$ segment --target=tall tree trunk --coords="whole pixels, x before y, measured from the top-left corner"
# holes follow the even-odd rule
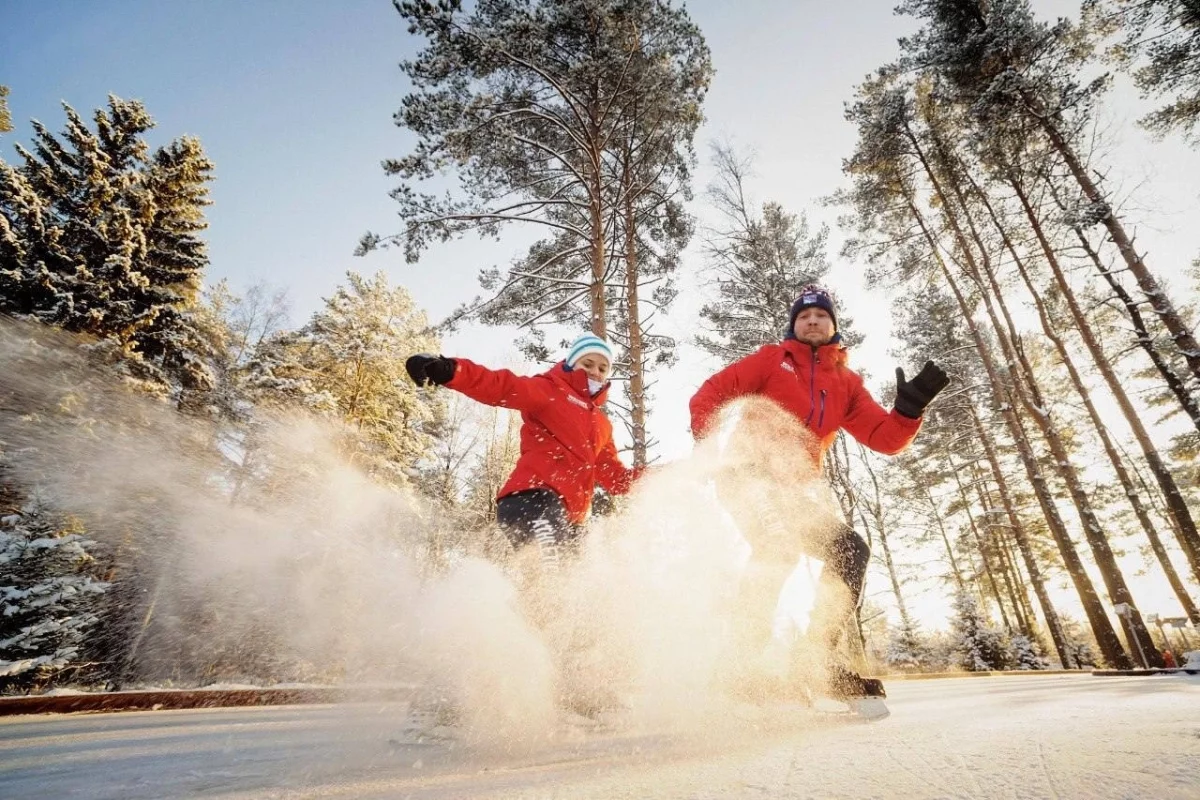
[[[1089,415],[1128,500],[1148,539],[1172,588],[1189,618],[1200,624],[1200,614],[1174,567],[1124,462],[1094,404],[1066,344],[1058,334],[1023,262],[1019,257],[986,198],[981,198],[991,214],[1033,300],[1044,332],[1054,345]],[[1172,493],[1182,501],[1181,494],[1136,415],[1123,388],[1118,382],[1069,286],[1053,249],[1048,242],[1040,222],[1019,180],[1010,175],[1009,182],[1017,196],[1068,305],[1080,334],[1092,355],[1096,366],[1105,378],[1141,444],[1153,469],[1156,462],[1166,473],[1168,486],[1162,486],[1169,503]],[[1195,575],[1200,579],[1200,554],[1189,536],[1182,541]],[[1190,532],[1200,543],[1200,536],[1196,536],[1196,528],[1186,504],[1180,503],[1183,513],[1175,518],[1190,528]]]
[[[624,202],[623,206],[626,284],[626,307],[628,338],[630,415],[634,462],[635,467],[647,464],[645,368],[638,296],[639,268],[636,222],[632,189],[633,178],[630,169],[630,155],[627,143],[623,179]]]
[[[1018,628],[1022,633],[1031,638],[1036,636],[1036,622],[1028,603],[1028,596],[1020,597],[1013,580],[1020,584],[1019,574],[1015,572],[1011,556],[1007,549],[1007,540],[1003,533],[1005,525],[997,522],[996,517],[1000,512],[990,495],[984,488],[975,463],[971,463],[971,477],[979,503],[988,522],[985,529],[987,533],[985,538],[994,542],[1001,564],[1000,570]],[[961,477],[956,473],[956,480],[960,485],[960,493],[967,503],[965,487],[961,487]]]
[[[1012,634],[1013,628],[1003,602],[1003,598],[991,567],[984,539],[979,530],[974,516],[970,511],[971,506],[964,487],[962,483],[959,469],[955,468],[951,457],[950,462],[958,490],[963,501],[973,539],[980,554],[984,571],[998,607],[1003,626],[1008,633]]]
[[[890,583],[895,596],[899,613],[902,621],[906,627],[911,627],[911,621],[903,595],[900,582],[888,542],[886,531],[881,527],[879,531],[878,542],[881,549],[885,566],[888,572]]]
[[[1028,583],[1021,571],[1021,564],[1014,551],[1015,541],[1005,526],[997,526],[996,530],[1002,538],[1006,559],[1013,578],[1013,586],[1014,596],[1022,609],[1023,616],[1028,621],[1027,626],[1031,636],[1037,633],[1037,629],[1035,612],[1027,590]]]
[[[954,580],[957,588],[961,591],[964,587],[961,571],[954,553],[941,515],[934,502],[931,494],[926,486],[925,494],[933,512],[940,536],[946,549],[949,563],[951,567]]]
[[[989,376],[996,402],[1006,409],[1004,415],[1042,509],[1079,596],[1103,655],[1110,665],[1117,668],[1128,668],[1132,664],[1117,636],[1061,518],[1048,485],[1034,456],[1021,422],[1011,401],[1018,398],[1024,407],[1032,406],[1025,394],[1021,381],[1014,381],[1012,387],[1015,398],[1008,397],[990,352],[973,318],[973,311],[940,253],[937,242],[929,231],[914,200],[910,196],[907,200],[910,211],[919,222],[925,237],[959,305]],[[957,224],[949,210],[949,200],[941,190],[935,174],[925,158],[924,153],[914,134],[908,129],[908,136],[940,201],[948,223],[954,228]],[[975,277],[993,322],[997,339],[1003,344],[1008,345],[990,303],[990,297],[980,278]],[[954,233],[965,258],[973,258],[961,230],[957,228]],[[1014,364],[1010,348],[1006,348],[1005,357]]]
[[[1200,402],[1188,389],[1184,381],[1154,344],[1154,337],[1149,333],[1139,307],[1114,273],[1105,266],[1098,253],[1078,226],[1072,226],[1074,231],[1089,259],[1104,278],[1127,312],[1132,322],[1137,343],[1150,359],[1168,387],[1198,431],[1200,431]],[[1057,196],[1054,187],[1050,184],[1050,190],[1060,208],[1065,210],[1065,206]]]
[[[1017,588],[1019,581],[1011,555],[1007,547],[1007,541],[1002,528],[992,528],[991,537],[1000,562],[1000,570],[1014,615],[1017,621],[1017,626],[1021,633],[1032,639],[1035,635],[1035,629],[1026,613],[1026,608],[1023,604]]]
[[[972,310],[940,253],[937,242],[911,196],[906,196],[905,200],[957,302],[989,379],[989,384],[994,402],[1000,407],[1031,484],[1054,537],[1103,655],[1113,666],[1127,666],[1129,662],[1069,537],[1016,413],[997,368],[980,331],[973,318]],[[1020,540],[1023,554],[1061,662],[1066,668],[1071,662],[1061,624],[1046,590],[1031,549],[1022,532]],[[1003,473],[990,436],[985,430],[974,409],[970,406],[977,430],[980,435],[997,481],[1003,481]],[[1006,511],[1016,526],[1018,520],[1009,495],[1005,492]]]
[[[605,282],[607,264],[606,259],[604,220],[603,152],[598,146],[593,146],[589,154],[590,177],[589,194],[589,207],[592,282],[589,288],[592,333],[602,338],[607,336],[607,324]],[[593,98],[589,109],[590,119],[590,142],[597,142],[600,137],[600,125],[596,122],[599,114],[598,101]]]
[[[1194,380],[1200,380],[1200,346],[1158,281],[1137,253],[1133,243],[1102,192],[1098,188],[1052,117],[1045,113],[1035,113],[1040,103],[1028,93],[1024,93],[1024,99],[1035,111],[1034,115],[1080,187],[1088,201],[1106,210],[1101,220],[1122,258],[1188,364]]]
[[[1064,482],[1079,516],[1082,529],[1114,606],[1125,605],[1130,608],[1129,616],[1120,616],[1127,625],[1129,638],[1137,638],[1138,650],[1155,666],[1161,666],[1161,658],[1137,607],[1069,452],[1056,425],[1051,421],[1047,401],[1042,394],[1033,370],[1020,344],[1019,336],[984,245],[973,222],[969,209],[957,183],[952,182],[952,189],[982,261],[977,261],[956,214],[931,167],[919,153],[936,193],[942,204],[941,211],[954,234],[971,275],[979,285],[982,298],[1003,352],[1020,377],[1014,382],[1015,394],[1040,430],[1051,450],[1056,471]]]

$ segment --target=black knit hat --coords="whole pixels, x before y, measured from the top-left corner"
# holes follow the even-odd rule
[[[816,285],[807,285],[801,291],[800,295],[792,305],[785,334],[785,338],[795,338],[794,326],[797,316],[805,309],[815,307],[825,310],[830,316],[836,329],[837,325],[836,309],[832,295],[824,289]]]

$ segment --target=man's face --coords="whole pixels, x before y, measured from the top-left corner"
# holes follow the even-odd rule
[[[803,309],[796,317],[793,327],[794,334],[798,340],[813,346],[820,346],[828,343],[834,335],[835,327],[832,317],[824,309],[814,306]]]
[[[597,382],[602,382],[606,381],[610,372],[611,366],[608,360],[604,356],[592,353],[588,353],[579,359],[576,363],[576,368],[581,369],[593,380]]]

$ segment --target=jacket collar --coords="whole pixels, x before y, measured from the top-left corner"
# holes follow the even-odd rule
[[[566,366],[565,361],[561,361],[544,374],[556,382],[563,385],[583,399],[591,402],[598,406],[602,405],[606,402],[611,382],[606,382],[600,392],[593,396],[589,393],[588,378],[587,373],[581,369],[570,369]]]
[[[815,348],[815,354],[819,361],[833,365],[844,365],[848,359],[848,352],[844,345],[839,340]],[[811,361],[814,354],[814,347],[794,338],[786,338],[781,341],[781,346],[795,358],[806,362]]]

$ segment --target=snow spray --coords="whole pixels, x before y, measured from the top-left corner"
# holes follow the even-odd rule
[[[382,487],[356,468],[340,444],[343,432],[333,424],[297,413],[258,417],[247,433],[177,413],[169,401],[131,392],[92,345],[53,329],[0,318],[0,478],[31,489],[82,520],[115,587],[107,602],[127,603],[122,650],[130,655],[124,686],[168,683],[182,653],[225,684],[271,681],[354,684],[425,685],[433,681],[458,696],[469,728],[499,739],[520,739],[550,728],[554,705],[551,660],[537,632],[522,618],[511,583],[497,565],[469,558],[435,574],[424,563],[423,550],[436,530],[431,508],[413,493]]]
[[[807,431],[767,400],[743,400],[724,412],[720,432],[698,443],[691,456],[650,470],[616,514],[593,520],[581,551],[563,564],[554,579],[531,585],[515,579],[512,567],[466,556],[431,569],[422,547],[437,530],[431,507],[415,493],[381,487],[355,466],[336,425],[300,414],[262,415],[238,429],[176,413],[169,401],[130,392],[109,366],[95,367],[96,347],[52,329],[0,319],[0,470],[18,486],[35,487],[59,508],[81,517],[111,568],[109,579],[137,590],[118,596],[137,607],[125,636],[135,654],[130,681],[160,679],[180,652],[200,652],[231,673],[353,684],[406,682],[445,693],[457,707],[466,737],[514,747],[554,737],[561,708],[619,708],[631,725],[704,733],[729,709],[717,679],[730,658],[728,618],[748,548],[727,512],[733,505],[771,503],[782,536],[815,534],[836,526],[839,512],[804,445]],[[783,619],[803,626],[802,612]]]

